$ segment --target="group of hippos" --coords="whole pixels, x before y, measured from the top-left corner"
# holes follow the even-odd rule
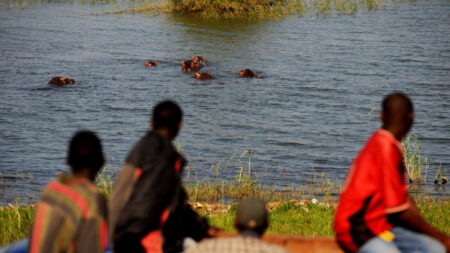
[[[212,73],[210,72],[197,72],[206,65],[206,58],[202,56],[192,56],[190,60],[181,60],[181,68],[183,72],[189,72],[196,71],[194,78],[200,80],[208,80],[213,78]],[[63,76],[57,76],[52,78],[49,82],[49,84],[57,86],[62,86],[74,84],[76,80]],[[239,77],[244,78],[253,78],[257,76],[252,70],[248,69],[244,69],[239,72]],[[149,60],[144,63],[146,67],[150,68],[151,67],[158,67],[158,62]]]

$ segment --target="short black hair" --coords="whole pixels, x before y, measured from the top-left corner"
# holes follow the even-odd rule
[[[75,132],[69,144],[68,157],[67,161],[73,172],[88,168],[97,170],[101,168],[105,162],[103,154],[101,142],[94,132],[85,130]]]
[[[176,131],[176,130],[181,122],[182,121],[183,113],[181,109],[178,104],[170,100],[166,100],[159,103],[154,107],[152,117],[153,125],[154,129],[167,128],[172,131]]]
[[[390,117],[394,114],[403,114],[412,113],[414,110],[412,102],[409,97],[405,94],[400,92],[396,92],[388,95],[384,98],[382,104],[382,108],[383,112],[386,117]]]

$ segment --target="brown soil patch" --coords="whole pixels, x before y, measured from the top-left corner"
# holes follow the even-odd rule
[[[333,238],[321,237],[306,237],[283,235],[269,235],[264,237],[264,241],[281,246],[290,252],[295,253],[340,253],[344,252],[338,247]]]

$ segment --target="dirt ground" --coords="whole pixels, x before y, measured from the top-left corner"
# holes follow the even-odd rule
[[[284,248],[291,253],[343,253],[335,242],[333,237],[307,237],[288,235],[264,235],[263,240],[269,243],[280,246]],[[237,236],[237,234],[231,233],[220,233],[217,237],[232,237]]]
[[[309,237],[293,236],[273,235],[268,236],[264,236],[264,240],[270,243],[278,245],[283,247],[292,253],[342,253],[337,244],[335,243],[334,238],[320,237]]]

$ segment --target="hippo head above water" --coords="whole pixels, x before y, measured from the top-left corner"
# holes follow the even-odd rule
[[[154,67],[158,66],[158,62],[156,61],[146,61],[145,64],[146,67],[150,67],[154,66]]]
[[[252,78],[256,77],[255,73],[251,70],[249,69],[244,69],[246,70],[242,70],[239,72],[239,76],[242,78]]]
[[[73,84],[75,83],[75,80],[64,76],[63,77],[57,76],[56,77],[52,77],[52,78],[49,82],[49,84],[59,86],[63,86]]]
[[[194,77],[196,78],[194,79],[201,80],[208,80],[213,78],[212,75],[212,73],[210,72],[205,72],[201,73],[197,72],[198,73],[195,73]]]
[[[191,60],[183,60],[181,61],[182,67],[182,71],[187,72],[193,71],[197,71],[201,69],[204,66],[201,63],[195,62]]]
[[[196,63],[200,63],[205,64],[206,62],[206,58],[202,56],[192,56],[191,58],[192,62]]]

